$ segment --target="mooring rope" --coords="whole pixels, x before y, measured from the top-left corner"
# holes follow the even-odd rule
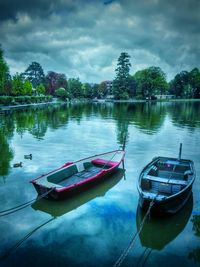
[[[121,265],[125,259],[128,255],[131,249],[132,248],[137,237],[140,233],[142,230],[144,224],[146,220],[150,214],[151,209],[154,204],[155,199],[157,195],[156,195],[154,199],[150,202],[149,207],[140,225],[139,229],[134,235],[131,241],[130,242],[129,246],[124,250],[118,259],[113,266],[113,267],[117,267],[121,266]]]
[[[146,251],[147,251],[150,249],[146,247],[142,252],[136,264],[136,267],[137,267],[141,264],[140,263],[143,259],[145,255]]]
[[[141,267],[145,266],[146,263],[149,257],[152,252],[152,249],[149,249],[148,254],[146,255],[142,264]]]
[[[52,218],[47,221],[38,226],[26,235],[21,239],[7,251],[4,255],[0,256],[0,260],[4,260],[6,258],[14,251],[24,242],[35,232],[42,227],[48,223],[55,219],[56,218]]]
[[[106,165],[108,165],[119,151],[118,149],[111,158],[100,168],[104,169]]]
[[[38,200],[39,200],[47,195],[56,188],[51,188],[51,189],[38,197],[26,202],[14,207],[4,210],[0,211],[0,217],[2,217],[9,214],[16,212],[31,205],[34,202]]]

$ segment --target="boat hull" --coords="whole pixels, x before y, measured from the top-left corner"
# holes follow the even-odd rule
[[[159,215],[166,214],[174,214],[176,213],[186,204],[192,193],[192,183],[187,189],[181,192],[177,195],[172,196],[163,200],[159,200],[146,198],[141,192],[139,199],[139,204],[142,209],[147,210],[148,210],[150,203],[154,203],[153,204],[151,208],[151,213],[156,214],[161,214]]]
[[[142,209],[147,210],[151,203],[151,212],[154,214],[174,214],[180,210],[187,202],[192,192],[192,188],[195,178],[195,172],[194,165],[193,161],[185,159],[181,159],[162,157],[156,157],[148,164],[144,167],[139,177],[137,186],[139,194],[139,205]]]
[[[74,185],[73,187],[67,188],[65,190],[61,191],[60,192],[55,189],[48,188],[34,183],[33,184],[39,196],[41,196],[44,198],[54,200],[62,200],[75,195],[75,194],[83,192],[83,191],[88,189],[91,187],[96,185],[102,181],[108,178],[110,178],[108,177],[116,172],[117,172],[119,166],[117,166],[117,167],[103,174],[98,176],[93,179],[87,181],[81,184]]]

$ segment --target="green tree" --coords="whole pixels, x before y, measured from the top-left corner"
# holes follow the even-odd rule
[[[91,99],[94,97],[93,91],[93,87],[88,83],[84,83],[82,86],[82,89],[85,97]]]
[[[168,84],[166,80],[166,76],[164,72],[158,67],[153,66],[143,70],[137,71],[133,77],[135,81],[136,87],[136,94],[139,96],[146,97],[150,97],[156,94],[161,94],[165,93],[168,88]]]
[[[180,73],[176,75],[174,79],[170,82],[170,91],[171,93],[176,95],[176,97],[182,97],[187,95],[188,94],[189,78],[189,73],[186,71],[181,71]]]
[[[32,85],[30,81],[29,80],[25,80],[23,86],[23,95],[31,95],[32,93]]]
[[[24,84],[22,76],[17,73],[13,76],[12,83],[12,95],[16,96],[23,95],[23,92]]]
[[[68,97],[68,93],[65,88],[61,88],[63,87],[60,88],[55,91],[55,94],[56,96],[61,98],[62,99],[66,99]]]
[[[32,84],[35,89],[39,84],[44,83],[45,78],[43,70],[40,64],[36,62],[32,62],[28,67],[24,73],[23,72],[23,77],[29,80]]]
[[[46,90],[45,89],[44,85],[43,84],[39,84],[36,88],[36,92],[39,94],[40,94],[44,95]]]
[[[5,95],[9,94],[8,90],[10,81],[10,77],[8,65],[7,64],[3,57],[3,51],[0,45],[0,95]]]
[[[128,93],[130,89],[130,77],[129,73],[131,65],[130,60],[129,61],[130,57],[127,52],[122,52],[119,58],[118,59],[117,67],[115,71],[116,71],[116,77],[113,82],[113,93],[115,98],[118,99],[125,98],[129,97]]]
[[[68,86],[70,95],[75,98],[78,98],[83,97],[83,91],[82,84],[79,79],[80,78],[70,78],[68,81]]]
[[[196,98],[200,98],[200,72],[198,68],[194,68],[189,74],[189,81],[191,88],[192,93],[192,97]]]
[[[6,136],[4,131],[2,130],[4,129],[0,129],[0,151],[3,151],[3,155],[4,156],[0,157],[0,176],[4,176],[8,175],[9,172],[10,162],[13,158],[13,152],[11,148],[9,147],[9,143]]]

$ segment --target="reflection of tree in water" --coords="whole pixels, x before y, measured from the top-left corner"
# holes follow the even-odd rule
[[[12,118],[9,116],[1,116],[0,121],[0,152],[4,154],[0,155],[0,176],[4,176],[8,175],[9,170],[10,166],[10,162],[13,158],[13,152],[12,150],[9,146],[9,141],[10,139],[13,135],[14,128],[14,124]]]
[[[118,143],[122,145],[124,141],[125,136],[127,141],[128,137],[128,128],[130,120],[129,121],[128,108],[128,104],[121,104],[119,103],[113,106],[113,118],[116,120],[117,124],[117,137]]]
[[[196,233],[194,234],[200,237],[200,215],[193,215],[193,217],[191,221],[192,221],[193,225],[193,231]]]
[[[147,102],[149,103],[140,103],[132,105],[129,106],[129,111],[131,118],[130,122],[133,122],[136,127],[138,127],[141,131],[145,131],[146,134],[152,134],[159,130],[160,129],[164,121],[164,119],[166,115],[166,106],[162,103],[151,103]]]
[[[194,231],[196,236],[200,237],[200,215],[193,215],[193,217],[191,221],[192,221],[193,225],[193,231]],[[196,248],[189,252],[188,257],[189,259],[193,259],[195,262],[196,263],[200,263],[200,246]]]
[[[13,157],[13,153],[11,149],[9,148],[9,144],[6,136],[2,130],[1,128],[0,133],[0,151],[4,152],[3,153],[0,158],[0,176],[4,176],[8,175],[8,173],[10,165],[10,161],[11,161]]]
[[[195,262],[196,263],[200,263],[200,247],[195,248],[197,249],[193,249],[190,253],[189,251],[188,257],[189,259],[193,259]]]
[[[35,138],[40,139],[42,139],[45,135],[48,128],[56,129],[57,128],[67,123],[68,119],[68,113],[62,107],[58,107],[50,106],[48,107],[44,108],[39,108],[39,107],[32,109],[30,108],[22,110],[16,110],[13,115],[16,127],[17,134],[18,133],[22,135],[22,134],[27,131],[32,134]]]
[[[192,128],[199,127],[200,127],[200,123],[199,119],[200,115],[200,103],[198,102],[185,102],[183,103],[171,103],[168,107],[168,111],[171,115],[173,123],[178,126],[180,127],[187,126]]]
[[[79,103],[75,104],[67,104],[60,106],[56,106],[52,105],[44,107],[36,107],[21,109],[11,110],[9,114],[1,115],[0,125],[1,129],[1,145],[7,156],[6,155],[0,160],[3,171],[2,173],[7,173],[9,168],[9,162],[12,158],[12,152],[9,148],[9,140],[13,135],[14,129],[18,134],[22,135],[26,132],[32,134],[36,139],[43,139],[48,129],[56,129],[65,125],[68,123],[69,119],[77,121],[79,124],[82,120],[89,119],[92,117],[99,118],[104,120],[111,119],[116,122],[117,132],[117,139],[119,144],[123,144],[124,136],[128,136],[128,128],[129,124],[133,124],[137,128],[147,134],[152,134],[160,129],[164,121],[167,112],[169,112],[172,116],[173,121],[180,125],[187,125],[194,126],[199,125],[200,109],[199,102],[189,103],[130,103],[96,103],[90,104],[86,103],[82,104]]]
[[[122,144],[124,139],[124,135],[128,137],[128,128],[129,124],[133,124],[142,131],[143,131],[147,134],[151,134],[157,131],[162,126],[166,113],[166,109],[164,105],[159,103],[157,104],[143,103],[139,103],[135,104],[135,103],[130,104],[126,103],[118,103],[113,106],[112,116],[117,122],[117,139],[120,144]]]

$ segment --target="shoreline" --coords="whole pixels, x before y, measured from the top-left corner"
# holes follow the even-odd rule
[[[27,107],[33,107],[50,105],[71,103],[94,103],[161,103],[180,102],[200,102],[200,99],[171,99],[153,100],[138,100],[134,99],[124,100],[109,100],[105,99],[93,100],[79,100],[75,99],[75,100],[69,102],[67,101],[59,101],[55,100],[50,102],[32,103],[28,104],[10,105],[6,106],[2,105],[0,105],[0,111],[7,111],[11,109],[15,109]]]
[[[55,104],[59,104],[59,102],[53,101],[49,102],[47,102],[35,103],[26,104],[12,105],[3,106],[3,105],[1,106],[0,104],[0,111],[7,111],[13,109],[23,108],[26,107],[32,107],[43,106]]]

